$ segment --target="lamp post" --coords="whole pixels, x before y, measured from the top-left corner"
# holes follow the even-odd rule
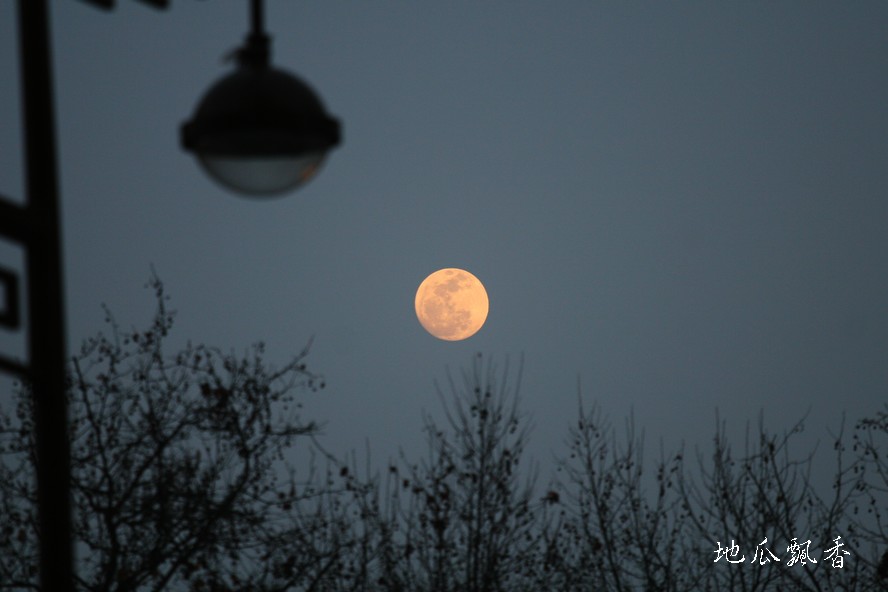
[[[0,197],[0,235],[25,248],[28,310],[28,360],[23,363],[0,354],[0,371],[11,373],[30,383],[37,459],[36,468],[40,586],[46,592],[73,592],[73,551],[70,478],[70,446],[68,430],[66,390],[66,349],[57,156],[48,0],[17,0],[25,157],[25,206]],[[277,194],[301,185],[315,174],[328,150],[340,143],[339,123],[325,113],[318,98],[302,80],[269,65],[268,39],[263,30],[263,0],[251,0],[252,30],[238,55],[238,70],[213,86],[200,103],[193,120],[182,127],[183,147],[196,153],[207,172],[231,188],[252,195]],[[20,327],[18,273],[0,266],[0,284],[6,309],[0,311],[0,328],[15,330]],[[115,0],[85,0],[97,7],[112,8]],[[166,8],[169,0],[141,0],[157,8]]]
[[[28,361],[24,364],[2,357],[0,367],[29,382],[31,390],[37,461],[36,471],[40,565],[39,572],[42,589],[48,591],[73,591],[73,573],[70,500],[70,454],[67,427],[65,376],[66,354],[55,132],[48,9],[46,0],[19,0],[18,6],[25,161],[25,188],[27,199],[24,206],[0,200],[0,234],[21,244],[25,250],[28,303]],[[15,329],[19,324],[17,275],[4,269],[7,310],[5,327]]]
[[[340,127],[338,121],[326,113],[320,100],[306,83],[289,73],[270,66],[270,40],[264,30],[262,0],[251,0],[251,29],[242,48],[236,51],[237,69],[213,84],[201,100],[192,119],[182,125],[182,144],[185,149],[193,152],[208,174],[223,185],[240,193],[253,196],[275,196],[299,187],[315,176],[328,152],[340,142]]]

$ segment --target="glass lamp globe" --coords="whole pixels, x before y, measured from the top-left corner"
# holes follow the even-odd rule
[[[198,154],[198,160],[210,177],[218,181],[224,186],[242,194],[258,196],[272,196],[282,194],[298,187],[312,179],[319,169],[325,157],[323,151],[302,155],[256,157],[241,157],[212,154]]]
[[[299,187],[313,178],[320,168],[328,151],[340,143],[340,126],[338,121],[327,114],[319,98],[307,84],[292,74],[268,65],[267,54],[260,45],[258,50],[249,47],[239,55],[239,68],[213,84],[200,101],[191,120],[182,125],[182,144],[185,149],[193,152],[204,169],[211,177],[229,189],[250,196],[275,196]]]

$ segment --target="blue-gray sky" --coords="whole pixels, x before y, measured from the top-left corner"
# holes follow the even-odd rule
[[[531,451],[542,462],[558,451],[576,407],[577,383],[618,422],[631,409],[651,441],[705,443],[714,428],[715,408],[737,428],[763,410],[768,424],[779,429],[809,410],[810,437],[824,437],[844,409],[852,419],[881,409],[888,383],[888,2],[861,2],[321,1],[266,0],[274,62],[309,81],[344,126],[344,142],[309,187],[271,202],[243,199],[218,188],[179,147],[177,131],[207,87],[232,66],[220,58],[241,43],[248,24],[246,0],[175,1],[162,13],[128,0],[109,14],[73,0],[52,3],[69,332],[72,348],[102,326],[104,301],[125,326],[145,323],[154,309],[145,284],[152,264],[166,284],[179,320],[174,340],[207,342],[239,352],[256,339],[266,341],[270,358],[283,361],[314,336],[309,364],[327,377],[327,390],[306,397],[305,416],[328,422],[323,441],[336,452],[360,448],[368,437],[376,459],[421,446],[421,411],[439,412],[432,380],[469,364],[473,353],[526,360],[521,396],[535,423]],[[464,342],[439,342],[420,328],[413,311],[414,292],[425,275],[449,265],[467,269],[484,281],[492,303],[486,326]],[[14,2],[0,5],[0,192],[21,197]],[[20,254],[6,244],[0,251],[4,265],[19,265]]]

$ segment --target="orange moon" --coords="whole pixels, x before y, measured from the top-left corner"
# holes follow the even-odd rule
[[[420,284],[415,297],[415,309],[417,317],[422,326],[432,335],[442,340],[453,341],[463,340],[475,334],[485,323],[489,309],[489,302],[486,290],[477,277],[467,271],[455,268],[445,268],[432,273]]]

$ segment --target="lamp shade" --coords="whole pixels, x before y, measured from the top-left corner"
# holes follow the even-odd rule
[[[194,153],[208,174],[228,188],[247,195],[264,196],[277,195],[298,187],[310,180],[320,168],[328,151],[340,143],[340,126],[338,121],[327,114],[319,98],[307,84],[288,72],[265,65],[259,67],[243,64],[234,71],[216,82],[201,99],[191,120],[183,124],[181,138],[184,149]]]

